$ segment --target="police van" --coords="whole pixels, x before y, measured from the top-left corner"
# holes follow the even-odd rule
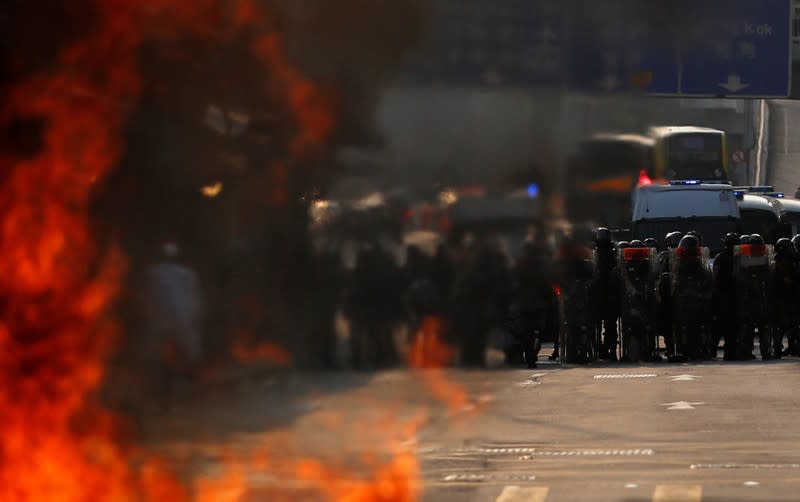
[[[658,240],[660,246],[664,246],[664,238],[668,232],[677,231],[685,233],[691,230],[697,231],[703,237],[703,245],[708,247],[713,254],[722,250],[724,237],[728,232],[741,232],[741,214],[733,187],[725,184],[702,184],[698,181],[674,181],[667,185],[650,185],[638,187],[634,193],[631,238],[642,240],[652,237]]]
[[[781,230],[780,211],[769,197],[750,193],[741,194],[737,192],[737,199],[741,217],[741,233],[747,235],[760,234],[767,244],[775,244],[778,238],[782,237]]]
[[[800,200],[789,199],[777,196],[771,199],[771,203],[775,209],[779,212],[780,226],[780,233],[779,237],[785,237],[790,238],[795,235],[800,234]]]

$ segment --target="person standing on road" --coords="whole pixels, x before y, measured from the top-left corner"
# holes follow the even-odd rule
[[[154,392],[171,394],[175,376],[191,379],[200,366],[203,356],[201,331],[202,315],[202,300],[198,276],[192,268],[180,262],[180,249],[175,242],[167,242],[162,249],[162,259],[147,268],[143,293],[144,319],[144,327],[146,358],[152,369],[152,382],[156,387]]]
[[[657,286],[656,284],[658,334],[662,337],[668,350],[672,345],[673,327],[672,323],[673,319],[672,287],[673,279],[673,263],[675,250],[678,246],[683,234],[677,231],[668,233],[665,237],[665,250],[660,253],[658,258],[657,273]]]
[[[402,316],[402,302],[401,298],[403,282],[402,273],[392,257],[376,241],[364,246],[358,256],[355,269],[352,274],[346,302],[346,313],[351,325],[351,356],[354,369],[375,369],[393,365],[397,360],[393,337],[393,329]]]
[[[712,344],[712,351],[716,351],[720,342],[724,337],[724,360],[736,360],[736,322],[735,317],[736,299],[733,276],[734,260],[734,247],[739,244],[739,236],[734,233],[728,233],[723,240],[724,248],[716,257],[713,266],[712,313],[713,317],[712,324],[713,335]]]
[[[597,261],[597,277],[596,298],[597,306],[595,310],[598,314],[598,328],[602,330],[602,341],[600,345],[599,358],[617,361],[617,346],[618,342],[617,321],[619,316],[620,302],[616,263],[616,248],[613,243],[611,233],[608,228],[602,227],[596,231],[595,246]]]
[[[798,281],[798,272],[793,243],[788,239],[782,238],[777,241],[775,248],[775,274],[774,278],[775,324],[773,335],[773,357],[780,358],[783,354],[783,336],[787,336],[789,343],[787,350],[797,348],[792,346],[792,336],[798,321],[797,308],[798,292],[800,285]]]

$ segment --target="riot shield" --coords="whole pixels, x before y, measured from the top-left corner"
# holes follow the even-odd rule
[[[773,245],[741,245],[734,248],[734,282],[736,305],[737,335],[737,358],[745,360],[754,358],[753,352],[755,336],[758,335],[761,356],[769,359],[773,345],[773,336],[777,336],[774,326],[774,302],[772,296],[772,291],[775,261]]]
[[[672,361],[689,359],[698,360],[707,360],[715,356],[712,346],[712,327],[711,304],[712,282],[708,248],[678,248],[672,251],[671,264],[671,290],[672,322],[671,345],[668,349],[668,355]]]
[[[621,295],[620,315],[622,359],[630,362],[643,361],[651,361],[656,357],[655,288],[658,261],[656,250],[651,248],[626,248],[618,251],[617,256],[618,269],[620,274]]]

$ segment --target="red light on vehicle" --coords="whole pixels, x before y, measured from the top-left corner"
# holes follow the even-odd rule
[[[747,245],[742,245],[739,247],[741,256],[756,257],[762,257],[766,255],[766,246],[762,244],[749,244]]]
[[[650,258],[650,248],[625,248],[623,251],[623,256],[625,261],[629,261],[638,259],[645,260]]]
[[[654,181],[650,178],[645,169],[641,169],[639,174],[638,185],[642,186],[647,185],[652,185]]]
[[[552,290],[556,296],[561,296],[561,289],[560,285],[556,284],[553,284],[552,286]]]

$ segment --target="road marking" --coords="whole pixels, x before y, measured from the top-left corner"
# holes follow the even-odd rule
[[[647,378],[654,378],[658,376],[657,374],[602,374],[600,375],[596,375],[592,378],[597,379],[624,379]]]
[[[633,483],[629,483],[625,485],[626,490],[627,489],[634,489],[638,488],[638,484]]]
[[[695,406],[702,405],[706,403],[700,402],[692,402],[680,401],[677,402],[662,404],[662,406],[668,406],[667,410],[684,410],[695,409],[694,405]]]
[[[424,448],[417,451],[421,454],[444,454],[457,455],[461,454],[472,455],[525,455],[530,458],[535,457],[572,457],[577,456],[586,457],[609,456],[651,456],[655,454],[654,449],[624,449],[602,450],[597,449],[591,450],[543,450],[533,447],[475,447],[471,448]]]
[[[667,378],[669,378],[673,381],[692,381],[699,378],[703,378],[702,377],[693,375],[683,374],[685,375],[671,376]]]
[[[651,502],[700,502],[702,498],[702,485],[657,485]]]
[[[764,469],[800,469],[800,464],[740,464],[733,463],[729,464],[694,464],[690,465],[690,469],[753,469],[757,470]]]
[[[460,482],[477,483],[491,481],[514,482],[528,482],[535,481],[536,476],[532,475],[499,475],[470,473],[453,473],[442,477],[442,481],[451,483]]]
[[[756,487],[760,485],[760,483],[756,481],[748,481],[743,483],[743,485],[747,487]]]
[[[549,487],[530,487],[506,486],[496,500],[496,502],[544,502],[549,494]]]

